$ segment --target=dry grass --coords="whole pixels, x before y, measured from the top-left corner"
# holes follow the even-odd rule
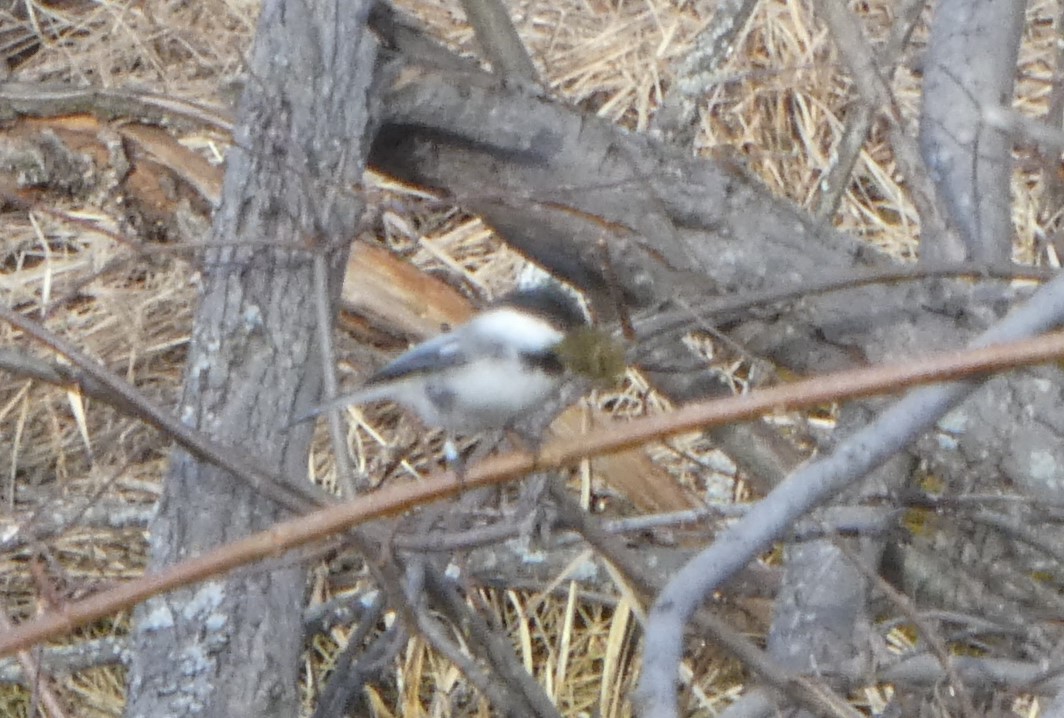
[[[46,318],[45,324],[160,400],[171,405],[177,393],[195,297],[196,268],[170,255],[131,258],[129,248],[98,227],[139,235],[145,229],[128,223],[120,206],[98,186],[48,201],[62,215],[16,211],[0,213],[0,301],[30,311],[46,311],[76,287],[80,296]],[[812,206],[852,107],[852,94],[829,38],[806,0],[762,0],[716,85],[703,102],[696,151],[732,148],[772,190],[800,205]],[[241,73],[258,6],[238,0],[177,3],[68,0],[49,5],[26,2],[30,17],[8,19],[4,47],[41,46],[18,67],[17,79],[144,87],[202,101],[224,103],[229,82]],[[636,130],[648,129],[678,63],[712,15],[707,2],[560,0],[551,3],[511,2],[515,20],[550,88],[581,108]],[[151,431],[81,397],[0,373],[0,500],[9,519],[55,499],[102,497],[147,506],[154,500],[169,448]],[[526,593],[494,591],[479,596],[510,630],[516,650],[566,715],[628,716],[625,695],[639,666],[631,608],[623,601],[613,608]],[[79,527],[35,547],[1,555],[3,610],[17,619],[33,614],[40,603],[42,572],[63,601],[140,572],[147,560],[143,531]],[[413,260],[474,294],[490,295],[512,284],[521,264],[476,218],[435,209],[395,220],[388,244],[410,250]],[[914,214],[881,125],[868,138],[835,221],[837,226],[901,257],[913,256],[919,238]],[[373,703],[380,715],[488,715],[488,707],[475,695],[448,705],[433,696],[462,694],[462,680],[451,665],[414,640],[394,663],[393,692],[374,694]],[[1016,106],[1033,117],[1044,113],[1054,67],[1057,2],[1031,2]],[[1014,182],[1017,259],[1044,262],[1037,240],[1056,233],[1042,204],[1042,174],[1032,152],[1021,151]],[[57,690],[80,715],[117,716],[121,711],[122,672],[102,668],[57,680]],[[350,441],[371,466],[382,464],[416,432],[395,412],[377,412],[353,429]],[[703,716],[732,700],[744,677],[708,649],[691,659],[700,677],[692,692]],[[406,0],[401,4],[453,47],[474,56],[475,41],[454,1]],[[892,82],[900,109],[910,121],[918,115],[920,78],[915,70],[927,28],[920,27]],[[320,685],[345,629],[315,638],[304,665],[308,694]],[[893,0],[860,2],[865,32],[879,45],[892,23]],[[617,414],[651,411],[637,376],[624,393],[600,399]],[[694,472],[676,456],[710,450],[692,438],[682,451],[660,450],[654,455],[680,475]],[[0,692],[0,714],[18,716],[28,710],[28,694],[8,688]],[[330,472],[329,451],[320,445],[312,462],[320,475]],[[189,136],[185,143],[211,157],[213,137]],[[0,345],[28,345],[7,326],[0,326]],[[415,475],[430,460],[418,454],[402,470]],[[322,579],[314,596],[325,601],[338,590]],[[125,262],[82,287],[89,275],[124,258]],[[128,629],[123,619],[112,630]]]

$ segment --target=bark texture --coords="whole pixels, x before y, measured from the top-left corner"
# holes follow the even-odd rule
[[[294,482],[305,481],[309,430],[288,432],[289,418],[316,399],[321,381],[315,331],[311,250],[328,251],[334,273],[343,267],[347,245],[363,207],[361,196],[349,189],[360,180],[364,155],[360,145],[369,132],[368,95],[375,54],[374,42],[364,30],[368,2],[337,4],[313,0],[277,1],[264,3],[226,175],[222,203],[215,218],[212,240],[228,246],[210,251],[204,259],[203,294],[193,330],[180,410],[182,420],[258,458]],[[126,715],[131,716],[292,716],[298,713],[297,674],[303,635],[304,569],[296,563],[254,569],[146,602],[137,613]],[[272,524],[281,510],[223,471],[176,450],[151,532],[152,565],[164,566]],[[292,250],[254,246],[264,239],[291,244]]]
[[[967,256],[955,256],[956,248],[923,244],[920,255],[925,259],[968,259],[990,263],[1008,261],[1011,257],[1012,235],[1009,185],[1012,167],[1012,140],[1006,131],[988,125],[984,118],[987,109],[1011,106],[1017,61],[1024,20],[1025,0],[942,0],[935,7],[924,78],[920,137],[923,156],[952,223],[958,228]]]
[[[807,215],[771,196],[739,167],[726,161],[693,159],[640,135],[628,133],[544,99],[510,91],[459,65],[437,66],[388,91],[383,131],[370,159],[381,171],[445,191],[494,225],[511,245],[608,301],[611,281],[634,307],[679,299],[700,310],[750,351],[803,374],[907,357],[964,344],[1003,315],[1024,293],[1004,285],[937,282],[874,285],[806,299],[787,308],[725,317],[712,313],[713,295],[798,287],[891,265],[890,261],[858,242],[810,220]],[[891,464],[876,488],[896,488],[910,476],[913,459],[929,468],[957,493],[999,490],[1007,481],[1034,494],[1054,495],[1064,461],[1059,370],[1049,367],[995,379],[946,417],[908,455]],[[868,617],[864,583],[831,546],[791,552],[794,565],[773,640],[790,655],[827,626],[838,640],[811,647],[804,653],[829,662],[862,657],[862,646],[840,646],[859,634]],[[997,206],[979,221],[986,248],[966,255],[988,262],[1003,256],[993,242],[1008,243],[1008,229],[993,228],[1007,212],[1008,160],[990,173],[978,171],[980,201],[992,197]],[[706,372],[662,374],[658,386],[675,399],[692,398],[714,391]],[[964,541],[953,541],[951,570],[959,574],[974,570]],[[1014,64],[1002,60],[994,103],[1010,91]],[[1013,34],[1001,27],[993,53],[1007,58]],[[656,356],[666,364],[683,349],[660,341]],[[856,430],[872,413],[856,411],[840,435]],[[1018,505],[1015,512],[1030,515],[1029,507]],[[603,261],[602,243],[608,247],[609,263]],[[1030,553],[1013,545],[1013,556]]]

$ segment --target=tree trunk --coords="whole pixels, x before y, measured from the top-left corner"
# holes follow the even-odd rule
[[[203,259],[204,291],[192,334],[179,416],[219,441],[239,448],[294,483],[304,481],[310,430],[286,431],[290,417],[317,398],[321,382],[315,315],[312,249],[326,250],[334,281],[338,276],[364,202],[351,188],[360,182],[369,122],[368,95],[376,45],[364,28],[369,2],[329,3],[318,0],[268,0],[262,9],[237,131],[228,160],[222,203],[215,218],[212,247]],[[298,660],[302,646],[301,612],[305,589],[304,567],[282,559],[279,566],[255,567],[214,582],[181,590],[149,601],[137,611],[126,715],[131,716],[293,716],[298,714]],[[156,518],[151,527],[152,568],[165,566],[219,544],[265,528],[278,518],[282,510],[225,472],[175,450]]]

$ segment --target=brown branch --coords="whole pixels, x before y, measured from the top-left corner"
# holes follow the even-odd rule
[[[558,440],[542,448],[538,456],[515,452],[491,458],[468,468],[461,479],[447,471],[421,483],[389,486],[343,505],[332,505],[217,548],[149,576],[129,582],[70,605],[59,611],[24,623],[0,637],[0,656],[44,640],[50,639],[155,595],[322,539],[369,520],[394,515],[415,506],[452,496],[466,490],[503,483],[533,471],[557,468],[598,455],[613,453],[672,435],[757,417],[767,413],[800,409],[829,402],[891,392],[915,385],[969,378],[1016,367],[1053,361],[1064,356],[1064,332],[1054,332],[1040,337],[905,362],[829,374],[736,397],[691,404],[672,413],[600,428],[582,437]]]

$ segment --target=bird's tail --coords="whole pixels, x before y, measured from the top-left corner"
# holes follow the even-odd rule
[[[386,384],[377,386],[366,386],[354,392],[341,395],[314,408],[291,421],[289,427],[302,423],[334,409],[338,409],[350,405],[359,405],[389,399],[392,393],[392,388]]]

